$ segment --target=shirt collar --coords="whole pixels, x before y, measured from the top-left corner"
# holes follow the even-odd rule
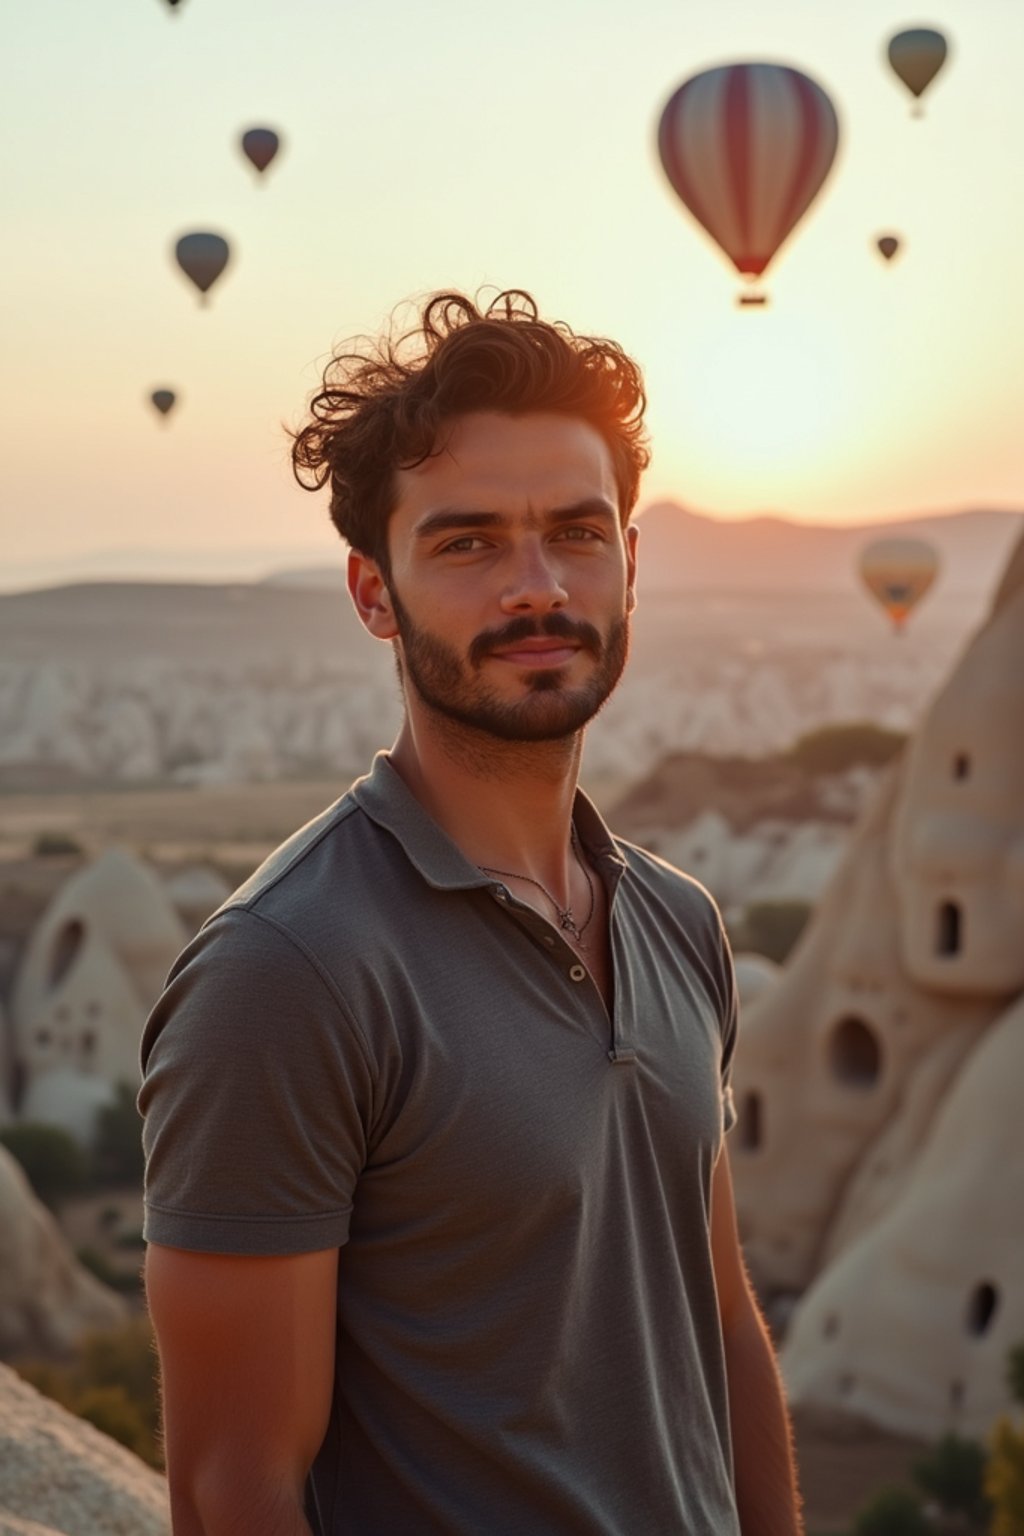
[[[440,889],[462,889],[492,886],[494,877],[485,874],[465,856],[412,793],[384,750],[376,754],[369,774],[354,783],[351,793],[360,807],[374,822],[394,835],[413,864],[428,884]],[[602,817],[588,797],[577,788],[573,812],[578,834],[590,857],[608,868],[610,876],[620,875],[625,863]]]

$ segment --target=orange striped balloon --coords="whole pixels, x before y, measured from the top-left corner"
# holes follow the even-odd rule
[[[888,614],[897,632],[902,629],[909,614],[933,584],[939,572],[939,558],[936,549],[925,540],[909,537],[890,537],[872,541],[861,553],[859,567],[861,577],[870,592]]]
[[[739,63],[705,71],[684,82],[668,100],[660,120],[658,143],[663,168],[678,197],[744,276],[759,277],[814,200],[833,165],[839,138],[838,118],[830,98],[818,84],[792,67],[763,63]]]

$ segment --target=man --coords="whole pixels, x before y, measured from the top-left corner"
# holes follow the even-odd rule
[[[366,630],[395,649],[406,713],[396,744],[341,800],[277,851],[208,924],[178,962],[144,1037],[149,1298],[161,1356],[167,1457],[175,1536],[434,1536],[793,1536],[800,1528],[786,1418],[774,1360],[740,1260],[723,1132],[733,1119],[727,1083],[736,1027],[732,969],[719,917],[704,889],[653,857],[614,839],[576,784],[585,727],[615,686],[626,660],[638,537],[630,519],[646,454],[640,372],[618,347],[541,321],[529,296],[512,291],[483,311],[458,294],[434,297],[411,338],[333,361],[293,453],[306,482],[331,485],[332,518],[349,544],[348,590]]]

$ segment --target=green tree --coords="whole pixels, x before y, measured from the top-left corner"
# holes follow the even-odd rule
[[[898,1486],[891,1486],[881,1490],[856,1516],[853,1527],[853,1536],[933,1536],[933,1529],[922,1508],[919,1498],[909,1490]]]
[[[89,1155],[66,1130],[52,1125],[25,1122],[8,1126],[0,1134],[0,1140],[20,1164],[37,1196],[51,1208],[57,1209],[63,1201],[87,1187],[91,1176],[91,1160]]]

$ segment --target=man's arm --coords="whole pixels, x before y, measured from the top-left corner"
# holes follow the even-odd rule
[[[801,1536],[803,1529],[792,1440],[783,1390],[771,1342],[754,1296],[740,1251],[727,1149],[723,1148],[713,1175],[711,1223],[712,1254],[724,1339],[737,1502],[743,1536]]]
[[[333,1389],[338,1251],[334,1249],[286,1257],[246,1257],[199,1253],[150,1244],[146,1261],[147,1294],[160,1354],[166,1456],[174,1536],[310,1536],[303,1510],[304,1479],[327,1430]]]

